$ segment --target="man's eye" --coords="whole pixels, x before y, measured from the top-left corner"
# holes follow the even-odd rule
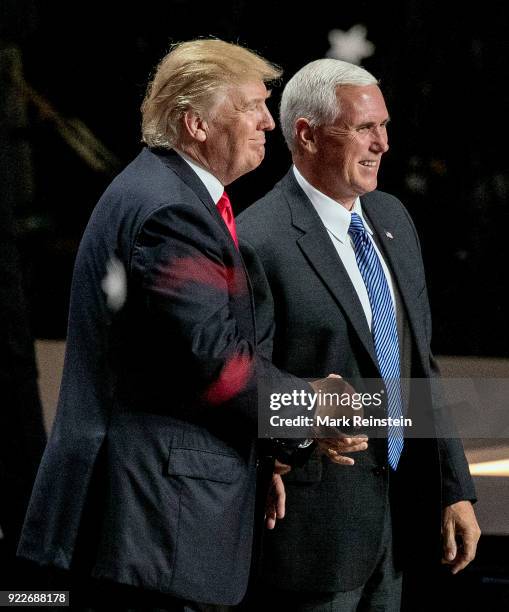
[[[367,126],[362,126],[357,128],[357,132],[363,134],[361,133],[366,133],[368,132],[370,128]]]

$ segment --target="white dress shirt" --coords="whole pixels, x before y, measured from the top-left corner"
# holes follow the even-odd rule
[[[392,278],[389,270],[373,238],[373,233],[363,214],[360,199],[357,197],[350,213],[346,208],[311,185],[301,174],[295,166],[293,166],[294,175],[298,183],[308,197],[328,232],[334,246],[348,274],[360,301],[370,329],[371,329],[372,313],[367,291],[356,261],[353,243],[348,233],[351,217],[351,212],[356,212],[361,218],[381,263],[391,294],[395,311],[396,307]]]
[[[218,179],[206,169],[199,165],[192,159],[181,151],[174,149],[177,154],[193,169],[205,186],[211,197],[216,205],[224,192],[224,187]]]

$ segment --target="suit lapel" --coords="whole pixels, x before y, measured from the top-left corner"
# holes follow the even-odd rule
[[[255,308],[252,288],[248,272],[239,249],[237,249],[230,232],[220,214],[206,187],[191,167],[173,150],[158,149],[153,151],[163,162],[170,169],[189,187],[202,202],[228,238],[236,257],[240,259],[249,297],[251,309],[251,317],[253,328],[253,342],[255,342],[256,336],[256,327]]]
[[[294,178],[293,172],[291,169],[281,183],[281,187],[285,195],[291,211],[292,222],[303,234],[297,239],[297,243],[311,266],[331,293],[349,321],[377,368],[377,360],[371,334],[359,299],[347,272],[320,218],[311,203]]]
[[[415,287],[415,268],[416,262],[407,255],[413,252],[415,248],[409,241],[411,236],[396,225],[395,219],[387,214],[387,208],[383,204],[383,194],[375,192],[361,198],[362,206],[370,224],[378,239],[378,243],[387,262],[398,287],[418,349],[422,357],[426,352],[426,348],[423,344],[425,340],[421,331],[422,314],[418,306],[416,298],[419,287]]]
[[[231,235],[207,189],[201,180],[188,163],[187,163],[173,150],[156,149],[152,151],[161,159],[163,163],[175,173],[195,194],[199,198],[223,231],[233,243]]]

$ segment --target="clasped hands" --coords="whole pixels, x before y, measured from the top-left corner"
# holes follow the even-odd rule
[[[316,437],[316,442],[321,452],[329,458],[332,462],[344,465],[354,465],[355,461],[352,457],[345,456],[345,453],[351,453],[366,450],[368,446],[368,437],[364,435],[349,436],[338,431],[333,438]],[[355,392],[354,388],[340,376],[336,374],[330,374],[327,378],[314,381],[310,383],[315,392],[325,392],[339,396],[346,394],[352,396]],[[351,408],[343,408],[338,405],[323,406],[319,405],[317,409],[316,416],[321,416],[324,414],[328,414],[332,411],[334,417],[343,416],[351,416],[352,412]],[[362,416],[362,410],[356,413]]]
[[[368,439],[366,435],[350,436],[338,432],[337,436],[330,438],[317,437],[315,440],[321,452],[333,462],[341,465],[352,466],[355,462],[353,458],[344,454],[366,450],[368,446]],[[281,476],[292,470],[289,466],[276,461],[266,505],[265,522],[268,529],[274,528],[278,519],[284,518],[285,512],[285,502],[286,498],[284,484]],[[310,383],[315,392],[323,391],[326,386],[327,392],[341,394],[346,393],[353,394],[354,390],[342,377],[336,374],[331,374],[325,379],[321,379]],[[327,406],[317,410],[316,414],[321,416],[321,412],[328,413],[332,406]],[[338,407],[332,407],[335,412]]]

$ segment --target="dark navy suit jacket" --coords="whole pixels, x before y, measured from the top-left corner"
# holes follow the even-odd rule
[[[258,383],[281,390],[308,388],[306,383],[280,372],[269,361],[255,356],[256,334],[252,294],[243,261],[206,188],[189,166],[174,152],[144,150],[110,185],[94,210],[78,251],[73,280],[65,365],[56,419],[35,485],[18,553],[41,564],[78,569],[92,575],[197,601],[225,604],[238,603],[246,589],[251,559],[255,496]],[[122,308],[115,312],[108,307],[102,284],[110,261],[120,262],[126,274],[127,298]]]

